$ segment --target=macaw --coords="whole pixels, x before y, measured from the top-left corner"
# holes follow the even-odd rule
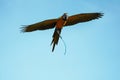
[[[55,29],[54,33],[52,37],[53,37],[51,44],[53,44],[52,53],[54,50],[56,44],[57,46],[59,39],[62,28],[66,26],[70,26],[75,24],[89,21],[100,18],[103,16],[103,13],[86,13],[78,14],[70,16],[67,15],[67,13],[65,13],[60,17],[58,18],[45,20],[34,24],[29,25],[25,27],[24,26],[22,31],[25,32],[30,32],[38,30],[42,30],[51,29],[55,27]]]

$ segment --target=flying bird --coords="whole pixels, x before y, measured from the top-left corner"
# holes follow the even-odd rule
[[[55,45],[57,45],[59,40],[62,28],[66,26],[70,26],[75,24],[89,21],[100,18],[103,16],[103,13],[86,13],[78,14],[70,16],[67,15],[67,13],[65,13],[60,17],[58,18],[45,20],[37,23],[33,24],[23,27],[23,30],[21,31],[26,32],[30,32],[38,30],[42,30],[51,29],[55,27],[55,30],[52,37],[53,37],[51,44],[53,44],[52,53],[54,51],[55,47]]]

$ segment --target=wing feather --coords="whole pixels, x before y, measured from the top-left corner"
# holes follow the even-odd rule
[[[58,19],[51,19],[47,20],[33,24],[23,27],[23,30],[21,31],[26,32],[31,32],[37,30],[44,30],[54,28]]]
[[[65,26],[68,26],[76,24],[81,22],[85,22],[96,19],[101,18],[102,15],[103,17],[103,13],[82,13],[84,14],[79,14],[68,17],[68,18],[67,22]]]

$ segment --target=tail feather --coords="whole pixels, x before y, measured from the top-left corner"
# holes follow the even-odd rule
[[[55,29],[53,36],[53,41],[52,39],[51,46],[53,43],[52,53],[54,51],[55,47],[55,45],[59,44],[58,43],[61,31],[61,29]]]

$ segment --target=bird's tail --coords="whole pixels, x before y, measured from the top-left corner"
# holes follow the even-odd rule
[[[51,46],[53,43],[52,53],[54,51],[55,47],[55,45],[59,44],[58,43],[61,31],[61,29],[55,29],[53,36],[53,41],[52,39]]]

